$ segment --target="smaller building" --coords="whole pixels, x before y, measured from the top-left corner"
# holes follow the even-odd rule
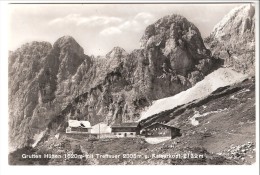
[[[144,135],[146,137],[171,137],[171,139],[174,139],[176,137],[181,136],[180,129],[177,128],[172,126],[156,122],[146,127],[144,127],[141,131],[141,135]]]
[[[115,124],[111,126],[112,130],[112,134],[113,134],[118,137],[137,137],[135,136],[139,133],[138,124],[139,123],[135,123],[133,122],[131,123],[127,123]]]
[[[104,122],[100,122],[102,123],[99,123],[93,126],[92,127],[91,133],[95,135],[99,138],[112,138],[115,136],[113,135],[112,135],[111,131],[111,127],[105,123]]]
[[[68,123],[68,127],[66,129],[66,133],[71,133],[86,134],[90,134],[91,132],[91,126],[89,121],[85,121],[73,120],[69,120]]]

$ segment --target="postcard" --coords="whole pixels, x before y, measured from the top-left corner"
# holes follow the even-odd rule
[[[40,165],[44,166],[71,165],[81,166],[112,165],[116,167],[122,165],[143,165],[147,167],[155,165],[170,166],[179,165],[183,168],[189,165],[245,165],[256,167],[258,142],[256,138],[258,126],[257,100],[256,91],[258,64],[256,57],[259,51],[256,45],[259,29],[258,2],[196,2],[192,3],[156,2],[66,3],[67,2],[22,3],[12,2],[5,5],[8,10],[8,59],[8,83],[8,116],[1,116],[7,118],[8,134],[8,167],[24,166],[31,167]]]

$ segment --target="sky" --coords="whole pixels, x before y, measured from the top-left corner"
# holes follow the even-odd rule
[[[59,38],[65,35],[71,35],[83,48],[86,55],[104,55],[117,46],[124,48],[129,54],[132,50],[140,48],[139,42],[143,34],[146,27],[164,16],[174,14],[179,14],[185,17],[191,22],[195,24],[200,30],[202,37],[208,36],[216,24],[232,9],[242,4],[8,4],[9,18],[8,50],[13,51],[18,48],[23,44],[33,41],[47,41],[52,44]]]

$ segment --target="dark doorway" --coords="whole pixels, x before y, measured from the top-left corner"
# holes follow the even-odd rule
[[[127,137],[127,133],[124,133],[124,137]]]

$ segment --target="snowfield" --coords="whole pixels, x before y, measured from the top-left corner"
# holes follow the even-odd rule
[[[219,68],[219,69],[206,76],[203,80],[199,82],[194,86],[187,90],[173,96],[154,101],[152,105],[145,110],[145,111],[141,113],[141,118],[138,120],[140,121],[155,114],[157,114],[163,111],[168,110],[180,105],[185,104],[194,100],[197,99],[204,97],[208,95],[220,87],[222,87],[241,81],[246,78],[247,78],[247,75],[240,73],[239,73],[235,71],[230,68]]]

